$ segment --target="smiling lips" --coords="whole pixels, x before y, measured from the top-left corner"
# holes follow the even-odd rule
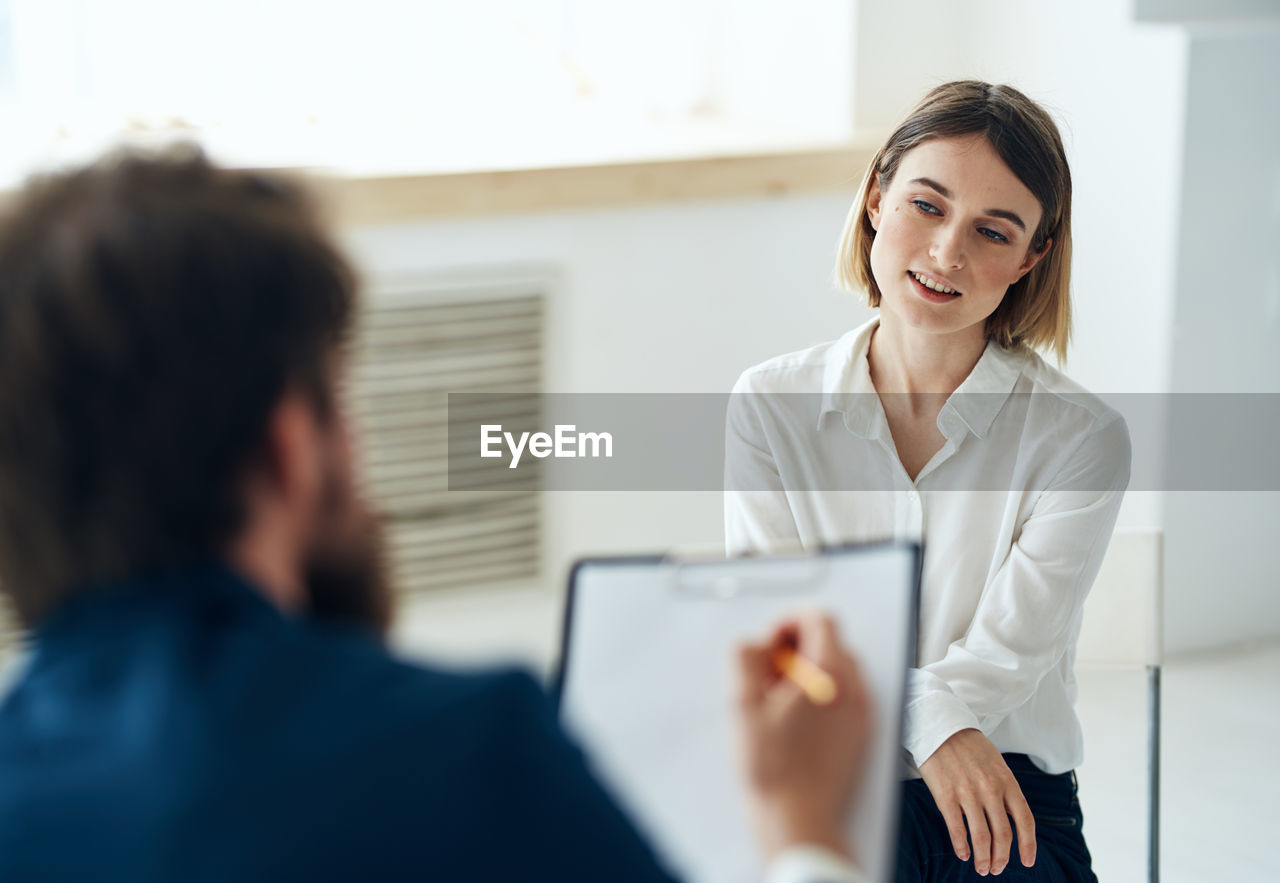
[[[945,295],[961,296],[962,292],[954,289],[923,274],[908,270],[908,274],[921,285],[933,292]]]

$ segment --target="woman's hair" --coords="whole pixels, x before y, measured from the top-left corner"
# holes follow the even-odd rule
[[[1047,348],[1064,362],[1070,334],[1071,177],[1058,129],[1046,111],[1013,87],[970,80],[946,83],[931,90],[889,137],[870,163],[846,222],[839,249],[836,272],[838,283],[848,291],[865,290],[870,307],[879,307],[881,293],[871,271],[870,252],[875,233],[867,214],[867,199],[878,172],[881,193],[888,189],[906,152],[933,139],[982,134],[1018,179],[1033,193],[1042,208],[1042,218],[1032,237],[1031,249],[1040,252],[1052,241],[1050,252],[1009,289],[998,308],[986,319],[986,337],[1006,348]]]

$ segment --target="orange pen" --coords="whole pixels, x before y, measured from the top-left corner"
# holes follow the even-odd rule
[[[828,672],[790,648],[782,647],[774,650],[772,654],[772,662],[780,673],[791,680],[815,705],[825,705],[835,701],[837,690],[835,680]]]

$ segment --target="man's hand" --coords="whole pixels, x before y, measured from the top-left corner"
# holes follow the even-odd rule
[[[1012,837],[1009,816],[1016,827],[1022,865],[1032,867],[1036,857],[1035,821],[1017,782],[998,750],[984,734],[975,729],[964,729],[952,735],[920,767],[921,774],[947,825],[956,855],[963,862],[970,858],[965,826],[967,820],[969,837],[972,841],[975,870],[981,875],[1001,873],[1008,864]]]
[[[750,790],[755,825],[768,858],[781,849],[799,843],[822,845],[853,858],[846,834],[851,804],[865,762],[869,740],[869,700],[856,663],[840,645],[833,621],[813,614],[780,624],[768,642],[739,647],[739,732],[745,776]],[[834,700],[817,705],[791,680],[782,675],[776,663],[778,651],[790,650],[826,672],[836,684]]]

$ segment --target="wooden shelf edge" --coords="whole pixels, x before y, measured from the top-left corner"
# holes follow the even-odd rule
[[[536,169],[383,177],[319,177],[319,185],[340,227],[360,227],[457,218],[733,198],[744,198],[825,192],[854,193],[876,147],[864,144],[851,144],[847,147],[809,151]]]
[[[727,156],[513,170],[385,176],[340,176],[317,170],[297,170],[312,180],[339,228],[363,227],[460,218],[722,199],[763,197],[826,192],[853,194],[877,146],[867,142],[851,142],[846,145],[818,149]],[[14,190],[0,190],[0,212],[12,203]]]

